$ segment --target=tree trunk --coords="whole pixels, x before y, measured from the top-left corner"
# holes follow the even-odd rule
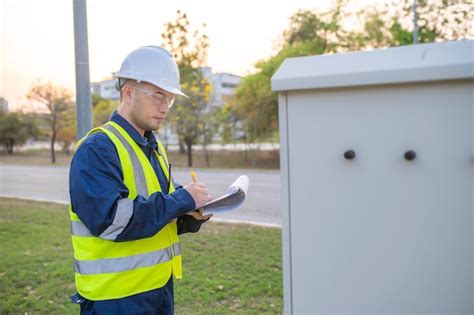
[[[51,109],[52,113],[51,132],[51,141],[50,146],[51,158],[51,162],[52,164],[56,163],[56,157],[54,148],[55,146],[55,142],[57,134],[57,122],[56,113],[52,110]],[[54,109],[54,105],[53,103],[52,108]]]
[[[65,141],[63,145],[63,149],[64,153],[68,156],[70,156],[71,150],[70,151],[71,142],[67,141]]]
[[[248,166],[248,144],[247,137],[245,137],[244,142],[245,140],[244,147],[244,165]]]
[[[7,151],[9,155],[13,155],[14,141],[15,143],[14,139],[10,139],[8,140],[9,142],[7,145]]]
[[[258,151],[256,146],[252,149],[251,153],[252,151],[252,167],[255,168],[257,167],[257,159]]]
[[[205,158],[206,166],[208,167],[212,166],[210,164],[210,158],[209,151],[207,149],[207,144],[210,143],[209,138],[205,133],[204,137],[203,145],[203,149]]]
[[[180,138],[178,138],[179,150],[179,154],[184,154],[186,151],[185,146],[184,148],[183,140]]]
[[[55,145],[56,136],[56,132],[53,131],[51,138],[50,148],[51,154],[51,161],[53,164],[56,163]]]
[[[188,167],[192,167],[193,166],[192,155],[192,140],[186,140],[185,138],[185,141],[187,149]]]

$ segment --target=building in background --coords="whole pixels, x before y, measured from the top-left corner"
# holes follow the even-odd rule
[[[241,81],[242,77],[233,74],[227,73],[212,73],[212,67],[203,67],[202,70],[205,78],[209,80],[212,86],[212,94],[211,98],[210,105],[215,106],[222,106],[228,102],[233,96],[237,87]]]
[[[116,79],[111,79],[102,81],[99,82],[95,82],[91,83],[91,94],[96,95],[104,98],[113,100],[118,101],[120,97],[119,91],[116,90],[115,85]]]
[[[9,110],[8,106],[8,102],[4,97],[0,97],[0,111],[3,112],[8,112]]]

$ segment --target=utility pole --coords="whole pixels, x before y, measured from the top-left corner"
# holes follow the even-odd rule
[[[86,0],[73,0],[74,25],[75,53],[76,79],[76,109],[77,131],[77,139],[83,138],[92,127],[92,104],[90,86],[89,64],[88,45],[87,18]]]
[[[414,0],[413,3],[413,23],[414,27],[413,32],[413,44],[417,44],[418,42],[418,30],[417,21],[416,4],[416,0]]]

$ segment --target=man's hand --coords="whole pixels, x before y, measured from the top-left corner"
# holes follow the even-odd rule
[[[206,221],[210,219],[213,215],[214,214],[203,215],[203,209],[201,208],[197,210],[196,210],[186,213],[186,215],[190,215],[191,216],[195,219],[201,221]]]
[[[200,182],[195,182],[182,187],[191,195],[195,202],[196,209],[198,209],[211,200],[212,200],[212,198],[209,193],[208,189],[206,185]]]
[[[207,215],[203,215],[203,210],[201,207],[206,203],[212,199],[208,191],[207,187],[203,184],[198,182],[197,175],[194,171],[190,172],[193,182],[193,183],[184,187],[194,198],[197,210],[192,211],[185,214],[191,216],[195,219],[201,221],[205,221],[209,220],[212,214]],[[198,200],[188,189],[188,187],[192,189],[194,188],[193,185],[197,185],[198,195],[202,198]]]

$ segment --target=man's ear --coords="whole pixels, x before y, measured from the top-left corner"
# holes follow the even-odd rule
[[[122,92],[122,94],[124,98],[126,97],[130,97],[132,92],[132,88],[128,85],[124,85],[121,90]]]

